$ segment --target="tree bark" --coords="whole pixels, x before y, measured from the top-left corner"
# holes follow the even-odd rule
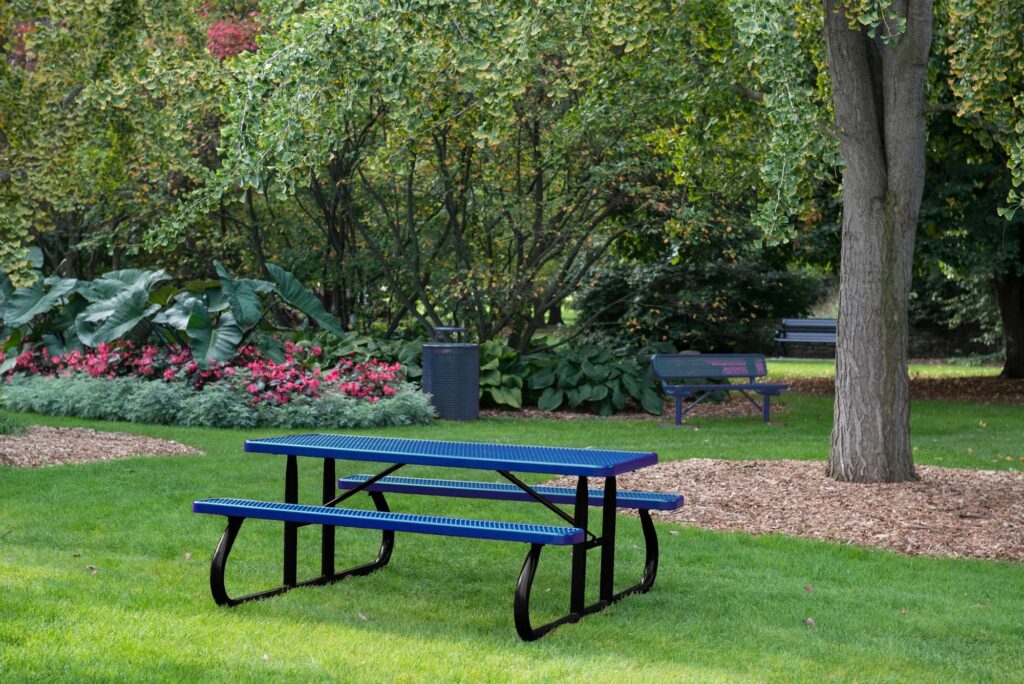
[[[835,479],[858,482],[895,482],[916,479],[910,443],[910,400],[907,367],[908,310],[915,232],[924,184],[925,156],[924,86],[934,10],[930,0],[898,0],[891,8],[906,19],[905,31],[884,41],[888,27],[879,26],[873,39],[864,25],[852,24],[837,0],[826,0],[824,24],[840,149],[844,162],[840,300],[836,362],[836,397],[828,474]]]
[[[547,325],[552,326],[560,326],[564,324],[562,308],[562,303],[560,302],[552,306],[548,311],[548,318]]]
[[[995,279],[996,296],[1001,316],[1005,348],[1005,361],[1000,377],[1017,379],[1024,378],[1024,278],[1014,272],[1000,276]]]

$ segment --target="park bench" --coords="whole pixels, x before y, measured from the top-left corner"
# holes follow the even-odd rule
[[[673,398],[675,403],[675,426],[684,426],[683,417],[715,392],[738,391],[761,410],[764,423],[770,422],[770,397],[778,395],[789,386],[785,384],[759,382],[757,378],[767,375],[766,361],[762,355],[750,354],[657,354],[651,357],[651,368],[655,378],[660,381],[665,394]],[[683,410],[682,400],[689,398],[696,399]],[[749,393],[761,394],[762,402],[758,403]],[[746,380],[739,383],[730,383],[735,379]]]
[[[654,464],[658,456],[654,453],[446,442],[337,435],[302,435],[246,441],[247,452],[286,455],[284,503],[234,498],[216,498],[194,501],[193,512],[226,516],[229,522],[211,562],[210,588],[216,604],[229,606],[277,595],[296,587],[327,584],[347,577],[367,574],[387,565],[392,555],[396,532],[426,534],[527,543],[530,547],[515,589],[513,609],[516,629],[522,640],[535,640],[555,627],[600,610],[630,594],[647,592],[654,583],[658,562],[658,542],[649,510],[671,510],[683,506],[683,498],[675,494],[617,490],[616,475]],[[244,520],[249,518],[284,522],[283,586],[235,598],[228,596],[224,581],[227,559]],[[392,512],[384,494],[406,494],[540,503],[560,518],[564,525],[545,525]],[[531,626],[528,601],[543,546],[570,546],[573,551],[569,614],[539,627]],[[646,561],[640,582],[619,592],[614,591],[615,515],[618,509],[638,509],[646,548]],[[336,573],[334,564],[334,527],[381,530],[382,542],[375,561]],[[405,465],[427,465],[497,471],[508,483],[396,477],[391,474]],[[309,525],[321,526],[321,575],[301,582],[297,580],[297,529]],[[323,458],[322,505],[298,504],[298,460],[299,456]],[[579,477],[576,488],[529,486],[517,478],[511,471],[572,475]],[[600,547],[600,600],[587,606],[585,600],[587,550]],[[358,460],[393,464],[374,475],[335,476],[335,459]],[[337,505],[361,492],[368,494],[376,510],[341,508]],[[600,536],[588,529],[588,507],[602,508]],[[587,476],[604,477],[604,489],[589,489]],[[558,503],[573,506],[572,515],[558,507]]]
[[[783,356],[787,355],[787,344],[809,344],[836,345],[837,319],[797,318],[782,318],[780,329],[776,332],[775,341]]]

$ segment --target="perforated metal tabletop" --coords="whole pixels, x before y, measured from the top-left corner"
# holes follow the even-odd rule
[[[245,441],[246,452],[421,465],[597,477],[610,477],[658,463],[655,452],[627,451],[438,441],[323,434],[305,434]]]

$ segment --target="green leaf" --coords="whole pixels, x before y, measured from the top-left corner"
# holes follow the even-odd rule
[[[118,280],[99,279],[90,282],[80,281],[76,287],[76,291],[89,302],[98,302],[108,300],[127,288],[126,284]]]
[[[101,343],[114,341],[125,336],[145,319],[160,311],[160,306],[150,304],[146,281],[141,280],[127,287],[110,299],[94,302],[85,308],[74,320],[78,336],[86,346],[94,347]]]
[[[563,404],[565,396],[563,392],[549,386],[541,395],[538,401],[538,408],[543,411],[553,411]]]
[[[263,305],[254,286],[250,282],[234,279],[226,269],[218,260],[214,264],[221,281],[221,289],[230,304],[232,313],[238,324],[244,328],[250,327],[259,322],[263,315]]]
[[[528,386],[532,389],[541,389],[549,387],[554,383],[556,376],[555,369],[551,367],[547,367],[539,370],[531,374],[528,379]]]
[[[521,390],[523,386],[523,378],[510,372],[502,377],[502,386],[509,388],[514,388],[518,390]]]
[[[641,399],[641,405],[644,410],[654,415],[661,415],[664,408],[664,404],[661,396],[656,392],[647,388],[642,394]]]
[[[321,327],[339,336],[344,336],[345,332],[337,318],[330,314],[325,310],[321,301],[307,289],[289,272],[274,264],[267,264],[267,268],[278,287],[278,293],[286,302],[317,322]]]
[[[55,307],[59,301],[73,291],[78,283],[76,279],[48,278],[43,281],[37,280],[32,286],[15,290],[8,300],[4,312],[4,324],[9,327],[18,327],[30,323],[36,316],[47,313]]]
[[[624,374],[621,379],[622,383],[629,395],[631,397],[639,399],[641,392],[641,384],[635,377],[627,374]]]
[[[166,309],[153,318],[153,323],[160,325],[166,325],[176,330],[186,330],[189,323],[189,319],[192,314],[192,307],[196,305],[205,306],[202,300],[194,295],[186,292],[179,295],[175,300],[172,306]]]
[[[270,336],[260,336],[258,343],[258,349],[262,354],[276,363],[282,364],[286,361],[283,343],[280,339]]]
[[[574,388],[568,390],[567,394],[569,401],[571,407],[575,408],[584,402],[590,400],[592,396],[592,386],[588,385],[581,385],[581,386]]]
[[[229,311],[221,315],[215,327],[210,313],[200,301],[193,305],[192,311],[186,331],[192,341],[192,355],[199,367],[207,367],[212,359],[217,362],[230,360],[235,354],[244,333]]]
[[[480,379],[479,384],[482,386],[500,386],[502,378],[500,371],[493,369],[480,372]]]
[[[609,391],[607,385],[595,385],[597,386],[592,386],[591,397],[590,396],[591,401],[600,401],[605,399],[609,395]]]
[[[517,409],[521,408],[521,392],[517,389],[500,386],[489,389],[490,394],[496,403],[509,406]]]
[[[563,387],[570,387],[574,386],[582,379],[583,375],[582,371],[578,369],[574,369],[567,367],[563,370],[559,369],[559,385]]]
[[[589,361],[584,361],[582,365],[582,370],[587,377],[598,382],[602,382],[608,378],[609,370],[607,366],[596,366]]]
[[[613,388],[611,396],[611,402],[616,410],[622,410],[625,406],[625,398],[620,387],[617,386]]]
[[[4,360],[0,365],[0,376],[1,376],[13,369],[16,364],[17,360],[17,355],[11,355]]]

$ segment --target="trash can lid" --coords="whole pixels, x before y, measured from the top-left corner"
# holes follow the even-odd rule
[[[444,335],[449,335],[453,333],[465,333],[466,328],[462,327],[445,327],[440,327],[433,328],[432,341],[437,342],[439,334]]]

